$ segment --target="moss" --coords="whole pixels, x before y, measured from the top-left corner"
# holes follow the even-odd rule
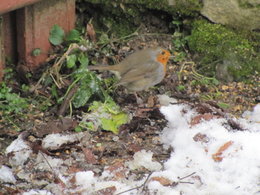
[[[201,69],[209,75],[214,76],[217,63],[228,62],[228,64],[232,64],[232,61],[235,65],[228,67],[230,74],[237,80],[245,77],[257,70],[259,71],[260,64],[253,55],[254,53],[254,43],[249,41],[242,33],[240,34],[219,24],[211,24],[204,20],[198,20],[194,22],[193,29],[191,35],[188,40],[189,48],[194,52],[200,54],[200,61]]]
[[[247,0],[238,0],[239,6],[242,8],[249,9],[260,8],[260,6],[259,2],[252,2],[254,1],[251,2]]]
[[[131,7],[131,9],[129,10],[125,10],[126,12],[130,11],[129,14],[132,15],[130,12],[132,11],[140,13],[141,9],[145,8],[147,9],[151,9],[164,11],[174,15],[178,14],[185,15],[196,15],[203,5],[201,1],[202,0],[173,0],[173,5],[170,5],[171,0],[115,0],[111,2],[111,0],[77,0],[83,2],[88,2],[94,4],[101,4],[104,6],[110,6],[112,5],[116,7],[120,6]]]
[[[115,35],[117,36],[115,37],[123,37],[128,35],[134,32],[135,31],[137,27],[132,23],[125,19],[126,20],[119,18],[103,18],[108,21],[109,19],[111,33]]]

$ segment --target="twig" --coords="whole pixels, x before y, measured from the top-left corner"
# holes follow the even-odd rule
[[[43,157],[50,168],[51,169],[55,179],[56,179],[60,182],[63,187],[67,186],[66,185],[58,176],[55,172],[55,171],[52,166],[51,166],[49,162],[42,152],[40,151],[39,151],[42,156]]]
[[[47,75],[50,75],[54,82],[56,86],[60,89],[61,87],[60,83],[62,83],[62,80],[60,79],[59,72],[62,64],[68,55],[75,49],[80,49],[80,46],[74,43],[75,44],[71,44],[68,49],[62,56],[53,66],[49,68],[43,73],[41,77],[38,81],[35,86],[31,87],[30,92],[34,92]],[[59,80],[60,80],[60,82],[56,81]],[[54,73],[55,77],[53,75]]]
[[[57,74],[60,70],[61,66],[61,65],[69,54],[75,49],[78,49],[79,47],[79,45],[75,43],[74,43],[70,45],[68,49],[62,56],[53,66],[54,69]]]
[[[182,180],[191,176],[197,173],[195,172],[192,173],[186,176],[182,177],[176,177],[180,180]]]
[[[135,187],[130,189],[116,194],[117,195],[118,195],[134,190],[139,189],[143,187],[145,187],[145,186],[148,181],[148,180],[152,174],[154,172],[150,172],[152,173],[149,173],[146,179],[142,185]]]
[[[58,116],[63,116],[65,112],[70,105],[70,102],[74,95],[77,91],[78,87],[79,86],[75,85],[74,86],[67,94],[59,109],[57,113]]]

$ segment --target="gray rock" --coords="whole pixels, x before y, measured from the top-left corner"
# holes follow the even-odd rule
[[[241,29],[250,30],[259,30],[260,28],[260,0],[204,0],[203,7],[201,11],[202,16],[203,15],[213,22],[222,24]]]

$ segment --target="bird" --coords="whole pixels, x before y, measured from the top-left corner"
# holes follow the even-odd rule
[[[164,78],[166,74],[167,67],[167,63],[171,55],[169,51],[160,47],[151,47],[153,48],[148,48],[141,50],[139,50],[128,56],[121,62],[115,65],[109,65],[111,66],[104,65],[88,66],[88,70],[95,70],[102,71],[109,70],[107,71],[117,72],[119,76],[119,80],[115,85],[121,85],[125,87],[130,93],[133,92],[133,93],[149,89],[151,87],[161,82]]]

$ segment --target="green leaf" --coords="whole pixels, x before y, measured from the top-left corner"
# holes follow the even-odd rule
[[[68,68],[72,68],[76,65],[77,57],[75,54],[72,54],[66,57],[67,65]]]
[[[213,78],[212,83],[214,85],[219,85],[219,81],[217,79]]]
[[[220,108],[226,109],[230,108],[230,105],[225,103],[221,103],[221,102],[217,104]]]
[[[81,85],[78,89],[73,99],[73,104],[75,108],[78,108],[84,106],[92,95],[93,94],[91,89],[87,86]]]
[[[183,85],[179,85],[176,87],[178,91],[183,91],[187,88]]]
[[[78,127],[82,130],[81,131],[85,129],[92,131],[95,131],[95,127],[93,123],[94,122],[91,122],[81,121]]]
[[[118,114],[113,116],[113,121],[115,122],[117,130],[121,125],[122,125],[127,123],[128,121],[128,115],[126,113],[122,112]]]
[[[74,130],[77,132],[82,132],[82,128],[79,126],[77,126]]]
[[[56,46],[56,45],[60,45],[63,41],[65,35],[64,31],[60,26],[56,25],[54,25],[50,31],[50,34],[49,39],[50,43],[51,43]]]
[[[89,60],[87,56],[85,55],[83,54],[85,53],[80,53],[78,60],[79,60],[80,64],[80,68],[85,68],[83,69],[87,68],[88,64],[89,64]]]
[[[65,39],[66,41],[70,41],[75,42],[80,41],[81,38],[80,35],[79,31],[78,31],[74,29],[72,29],[68,34]]]
[[[41,53],[41,49],[39,48],[37,48],[33,50],[32,53],[33,56],[39,56]]]
[[[104,130],[110,131],[116,134],[118,134],[119,131],[117,127],[115,122],[113,120],[104,118],[101,118],[101,125]]]
[[[118,134],[119,130],[119,127],[123,124],[127,123],[128,119],[128,116],[124,113],[122,112],[116,115],[112,115],[111,117],[112,117],[111,119],[105,118],[101,118],[101,125],[104,130],[110,131],[116,134]]]

